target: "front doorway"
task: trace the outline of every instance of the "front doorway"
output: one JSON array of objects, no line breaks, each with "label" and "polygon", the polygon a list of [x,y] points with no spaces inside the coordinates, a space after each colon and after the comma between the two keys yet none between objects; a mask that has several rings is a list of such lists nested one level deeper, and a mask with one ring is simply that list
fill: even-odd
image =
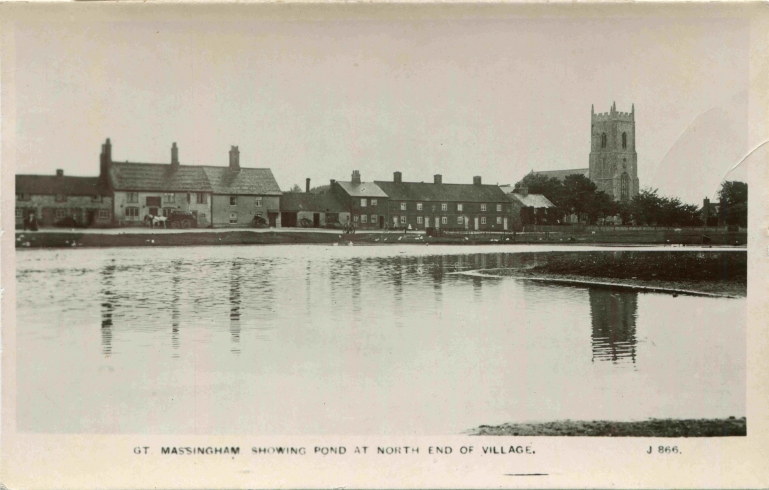
[{"label": "front doorway", "polygon": [[149,215],[154,217],[157,216],[158,216],[158,208],[156,207],[150,207],[149,210]]},{"label": "front doorway", "polygon": [[425,228],[429,228],[430,226],[430,219],[429,217],[425,217]]},{"label": "front doorway", "polygon": [[320,213],[314,213],[313,216],[313,227],[315,228],[319,228],[320,226]]},{"label": "front doorway", "polygon": [[395,216],[393,218],[393,228],[397,228],[398,226],[398,218],[399,217]]},{"label": "front doorway", "polygon": [[479,230],[479,219],[480,218],[476,217],[474,219],[474,228],[476,231]]},{"label": "front doorway", "polygon": [[503,226],[505,231],[509,230],[508,229],[508,219],[509,218],[505,217],[503,219]]},{"label": "front doorway", "polygon": [[383,228],[384,228],[385,217],[382,215],[381,214],[378,218],[378,224],[380,229]]},{"label": "front doorway", "polygon": [[269,212],[268,214],[268,218],[269,226],[273,228],[277,226],[277,216],[278,214],[274,212]]}]

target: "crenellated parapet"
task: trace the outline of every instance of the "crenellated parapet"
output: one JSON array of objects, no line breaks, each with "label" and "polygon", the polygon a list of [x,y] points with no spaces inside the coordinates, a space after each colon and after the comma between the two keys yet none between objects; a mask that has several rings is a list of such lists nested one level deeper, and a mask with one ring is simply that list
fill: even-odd
[{"label": "crenellated parapet", "polygon": [[619,121],[634,122],[634,103],[632,106],[631,112],[621,112],[616,110],[616,103],[613,103],[610,111],[602,113],[594,113],[594,106],[591,106],[591,120],[594,122]]}]

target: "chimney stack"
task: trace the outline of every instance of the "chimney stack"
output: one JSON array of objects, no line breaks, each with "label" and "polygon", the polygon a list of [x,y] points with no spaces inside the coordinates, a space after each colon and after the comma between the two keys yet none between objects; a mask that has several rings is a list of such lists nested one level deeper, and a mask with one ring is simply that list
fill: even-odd
[{"label": "chimney stack", "polygon": [[172,170],[177,170],[179,166],[178,153],[178,148],[175,142],[172,144],[171,153],[171,166]]},{"label": "chimney stack", "polygon": [[478,186],[482,185],[481,176],[474,176],[473,179],[473,184]]},{"label": "chimney stack", "polygon": [[335,183],[336,182],[335,179],[330,179],[330,185],[332,188]]},{"label": "chimney stack", "polygon": [[361,184],[361,180],[360,173],[357,169],[352,172],[352,176],[351,178],[352,184],[356,184],[357,185]]},{"label": "chimney stack", "polygon": [[310,178],[306,178],[306,193],[309,193],[310,191],[310,184],[311,180]]},{"label": "chimney stack", "polygon": [[105,142],[102,146],[100,157],[100,179],[103,185],[107,185],[109,169],[111,162],[111,145],[110,140],[108,137]]},{"label": "chimney stack", "polygon": [[63,169],[57,169],[56,171],[56,175],[57,177],[61,177],[65,174],[64,173]]},{"label": "chimney stack", "polygon": [[395,171],[397,172],[394,172],[393,182],[396,183],[402,183],[402,173],[399,171]]},{"label": "chimney stack", "polygon": [[239,150],[237,146],[231,146],[231,149],[229,153],[229,166],[231,170],[236,171],[240,171],[239,158]]},{"label": "chimney stack", "polygon": [[435,174],[434,177],[434,184],[442,184],[442,175],[440,174]]},{"label": "chimney stack", "polygon": [[519,189],[519,195],[520,193],[523,197],[527,197],[529,193],[528,186],[524,185],[521,185]]}]

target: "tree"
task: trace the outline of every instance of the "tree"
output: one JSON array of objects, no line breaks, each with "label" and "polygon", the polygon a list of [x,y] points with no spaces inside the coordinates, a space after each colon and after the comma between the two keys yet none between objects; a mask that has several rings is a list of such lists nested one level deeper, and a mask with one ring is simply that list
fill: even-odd
[{"label": "tree", "polygon": [[663,204],[663,200],[658,194],[658,189],[645,188],[640,191],[632,200],[629,207],[633,218],[640,224],[652,226],[657,225],[659,221]]},{"label": "tree", "polygon": [[719,192],[719,197],[721,205],[720,212],[724,220],[727,225],[738,225],[743,227],[747,227],[748,211],[748,187],[747,183],[736,181],[724,181]]},{"label": "tree", "polygon": [[297,184],[294,184],[292,188],[288,191],[290,192],[295,193],[301,193],[302,191],[301,187]]},{"label": "tree", "polygon": [[576,214],[581,217],[589,217],[589,211],[592,211],[595,206],[595,196],[597,188],[596,184],[582,174],[573,174],[565,177],[563,183],[563,190],[562,205],[566,212],[571,212]]}]

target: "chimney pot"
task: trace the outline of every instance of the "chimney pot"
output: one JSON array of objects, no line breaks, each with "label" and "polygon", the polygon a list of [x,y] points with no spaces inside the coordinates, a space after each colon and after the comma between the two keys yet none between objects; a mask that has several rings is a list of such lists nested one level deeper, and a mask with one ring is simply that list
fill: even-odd
[{"label": "chimney pot", "polygon": [[440,174],[435,174],[434,177],[434,183],[437,184],[442,184],[442,175]]},{"label": "chimney pot", "polygon": [[361,184],[361,179],[360,172],[357,170],[353,170],[351,180],[353,184],[357,184],[357,185]]},{"label": "chimney pot", "polygon": [[310,178],[306,178],[306,193],[309,193],[310,191],[310,184],[311,180]]},{"label": "chimney pot", "polygon": [[332,187],[335,183],[336,182],[335,179],[330,179],[330,184]]}]

